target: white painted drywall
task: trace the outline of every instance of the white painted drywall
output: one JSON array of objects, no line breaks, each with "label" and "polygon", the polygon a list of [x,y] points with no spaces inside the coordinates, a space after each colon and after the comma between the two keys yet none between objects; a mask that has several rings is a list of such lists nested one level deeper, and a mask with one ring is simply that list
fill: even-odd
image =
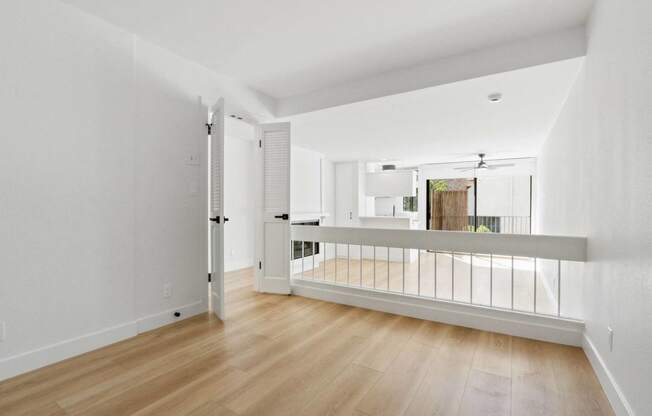
[{"label": "white painted drywall", "polygon": [[0,342],[0,379],[7,375],[4,359],[51,344],[136,320],[134,281],[135,263],[134,239],[135,217],[135,149],[133,137],[134,89],[132,49],[132,37],[94,18],[87,18],[73,8],[48,0],[26,1],[8,0],[0,5],[0,91],[0,112],[3,116],[0,129],[0,320],[6,323],[7,340]]},{"label": "white painted drywall", "polygon": [[[207,241],[205,237],[206,217],[206,164],[192,166],[187,160],[190,155],[200,155],[200,160],[205,160],[206,130],[204,126],[207,108],[199,108],[198,96],[210,85],[210,72],[202,71],[164,50],[135,37],[134,48],[136,99],[134,138],[136,157],[135,172],[136,230],[136,310],[138,319],[178,307],[206,301],[207,291]],[[171,296],[166,298],[162,295],[165,284],[173,285]],[[193,72],[195,77],[187,77],[187,72]]]},{"label": "white painted drywall", "polygon": [[254,224],[255,216],[253,200],[254,144],[254,128],[249,124],[227,118],[225,134],[225,215],[229,220],[225,227],[224,254],[226,272],[252,266],[254,254]]},{"label": "white painted drywall", "polygon": [[322,204],[321,183],[321,162],[323,158],[323,154],[297,146],[292,146],[291,153],[291,209],[292,213],[320,213]]},{"label": "white painted drywall", "polygon": [[[652,3],[648,1],[621,1],[598,0],[588,28],[588,53],[583,67],[561,114],[540,152],[538,159],[538,232],[557,234],[586,235],[588,239],[588,260],[581,274],[567,277],[583,280],[584,315],[586,322],[586,337],[596,349],[587,353],[591,357],[600,357],[605,366],[601,369],[597,359],[592,361],[619,414],[625,414],[628,406],[634,415],[652,415],[652,402],[650,378],[652,371],[652,233],[649,226],[652,215],[652,165],[649,160],[652,149],[652,28],[649,20],[652,15]],[[614,346],[611,352],[607,326],[614,329]],[[616,397],[618,388],[623,397]]]},{"label": "white painted drywall", "polygon": [[[6,1],[0,4],[0,86],[0,110],[4,116],[0,131],[0,319],[6,324],[7,337],[0,345],[0,379],[136,334],[138,329],[150,328],[172,321],[171,309],[196,312],[206,308],[206,205],[201,194],[206,189],[198,166],[186,164],[189,155],[202,155],[206,128],[200,123],[193,132],[183,128],[204,120],[198,117],[199,94],[210,104],[221,95],[235,96],[238,88],[226,85],[223,77],[56,0]],[[163,283],[173,284],[170,298],[163,297]]]}]

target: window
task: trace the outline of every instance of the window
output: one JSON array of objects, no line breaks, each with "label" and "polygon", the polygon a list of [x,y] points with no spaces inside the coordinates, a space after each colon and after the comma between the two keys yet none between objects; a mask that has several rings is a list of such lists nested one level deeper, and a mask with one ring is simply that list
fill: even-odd
[{"label": "window", "polygon": [[403,198],[403,211],[408,212],[417,212],[418,210],[418,187],[416,190],[416,196],[406,197]]}]

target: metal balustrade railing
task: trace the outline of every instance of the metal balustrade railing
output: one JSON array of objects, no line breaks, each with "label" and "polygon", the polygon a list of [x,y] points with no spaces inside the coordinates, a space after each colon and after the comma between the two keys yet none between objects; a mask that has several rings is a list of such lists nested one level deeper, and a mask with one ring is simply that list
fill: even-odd
[{"label": "metal balustrade railing", "polygon": [[475,217],[472,215],[456,216],[446,215],[445,216],[437,217],[435,223],[439,224],[437,230],[464,231],[490,232],[508,234],[530,234],[531,230],[531,218],[528,216],[479,216]]},{"label": "metal balustrade railing", "polygon": [[459,232],[328,227],[292,226],[292,241],[303,241],[302,247],[308,252],[318,243],[321,251],[316,255],[308,255],[292,262],[292,278],[431,299],[566,318],[578,318],[563,314],[562,263],[567,262],[584,262],[586,255],[586,239],[578,237],[469,233]]}]

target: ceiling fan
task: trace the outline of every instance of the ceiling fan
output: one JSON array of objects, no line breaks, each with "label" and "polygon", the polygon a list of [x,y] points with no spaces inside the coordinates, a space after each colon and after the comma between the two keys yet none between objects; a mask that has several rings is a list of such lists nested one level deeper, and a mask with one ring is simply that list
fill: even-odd
[{"label": "ceiling fan", "polygon": [[458,167],[453,169],[462,171],[481,170],[491,170],[504,167],[511,167],[516,165],[512,163],[502,164],[491,164],[487,163],[484,159],[486,155],[485,153],[479,153],[478,155],[480,159],[478,163],[471,167]]}]

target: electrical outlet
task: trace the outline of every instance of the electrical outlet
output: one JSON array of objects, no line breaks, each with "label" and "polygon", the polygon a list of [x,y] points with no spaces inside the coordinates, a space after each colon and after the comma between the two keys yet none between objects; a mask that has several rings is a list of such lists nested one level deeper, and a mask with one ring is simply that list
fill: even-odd
[{"label": "electrical outlet", "polygon": [[6,337],[6,327],[5,322],[0,322],[0,342],[1,342],[5,341]]},{"label": "electrical outlet", "polygon": [[609,350],[612,351],[613,351],[614,341],[614,334],[613,329],[609,326],[608,328],[607,326],[608,334]]},{"label": "electrical outlet", "polygon": [[172,295],[172,285],[169,283],[165,284],[164,283],[163,292],[164,298],[170,298]]},{"label": "electrical outlet", "polygon": [[230,255],[232,256],[230,257],[234,257],[235,255],[235,249],[231,249]]}]

